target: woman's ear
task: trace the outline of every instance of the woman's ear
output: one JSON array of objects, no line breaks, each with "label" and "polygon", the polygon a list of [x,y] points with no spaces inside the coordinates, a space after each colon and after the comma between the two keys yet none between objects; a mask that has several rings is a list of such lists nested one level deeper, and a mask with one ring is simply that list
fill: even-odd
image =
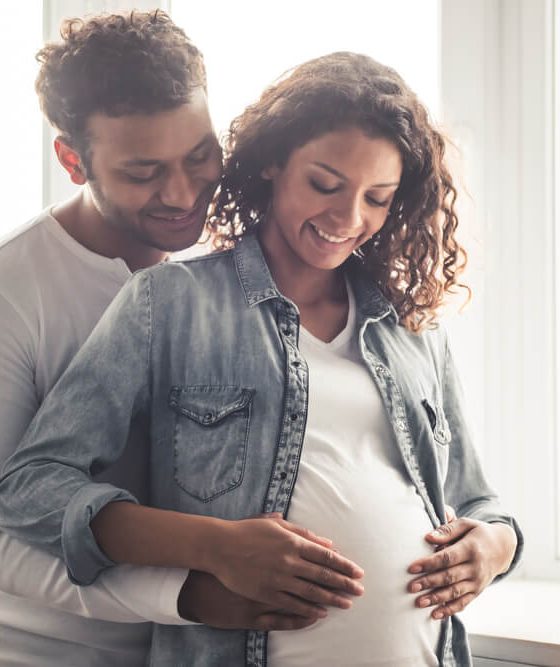
[{"label": "woman's ear", "polygon": [[280,168],[276,165],[271,165],[264,168],[261,172],[261,177],[265,180],[273,180],[279,172]]},{"label": "woman's ear", "polygon": [[59,136],[54,140],[54,146],[57,157],[64,169],[68,172],[73,183],[80,185],[85,184],[87,180],[79,157],[76,151],[72,148]]}]

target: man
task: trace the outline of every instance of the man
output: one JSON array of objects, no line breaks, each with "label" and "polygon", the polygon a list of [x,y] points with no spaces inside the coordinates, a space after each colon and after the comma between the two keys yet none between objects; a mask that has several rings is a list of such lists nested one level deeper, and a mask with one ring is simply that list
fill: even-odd
[{"label": "man", "polygon": [[[168,253],[192,246],[202,233],[206,211],[221,173],[221,153],[207,109],[205,72],[201,54],[164,12],[157,11],[69,20],[62,25],[62,42],[45,46],[37,55],[41,66],[36,86],[42,109],[58,133],[54,146],[58,159],[74,183],[84,187],[72,199],[49,208],[0,244],[0,464],[13,452],[39,406],[131,272],[167,259]],[[120,567],[101,576],[94,585],[81,589],[69,583],[62,561],[5,535],[0,535],[0,665],[142,665],[150,642],[150,625],[144,620],[179,624],[178,604],[184,616],[221,627],[288,629],[310,624],[307,620],[267,613],[267,609],[231,594],[209,575],[175,570]],[[145,498],[146,460],[139,456],[138,433],[135,447],[105,477]]]}]

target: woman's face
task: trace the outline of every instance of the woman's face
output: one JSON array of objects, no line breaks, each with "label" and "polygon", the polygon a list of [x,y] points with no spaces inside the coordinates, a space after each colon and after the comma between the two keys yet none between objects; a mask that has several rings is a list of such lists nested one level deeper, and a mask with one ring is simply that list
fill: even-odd
[{"label": "woman's face", "polygon": [[273,166],[263,171],[263,177],[272,181],[272,200],[260,236],[265,249],[278,261],[289,261],[294,267],[303,266],[329,271],[340,266],[351,253],[382,228],[401,176],[402,168],[402,157],[395,145],[386,139],[368,137],[357,127],[327,133],[294,150],[283,167]]}]

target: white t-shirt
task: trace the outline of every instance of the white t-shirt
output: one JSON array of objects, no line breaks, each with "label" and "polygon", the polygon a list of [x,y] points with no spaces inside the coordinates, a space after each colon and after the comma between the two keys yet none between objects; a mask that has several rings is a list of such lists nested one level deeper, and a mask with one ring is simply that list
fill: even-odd
[{"label": "white t-shirt", "polygon": [[[43,400],[85,340],[130,273],[123,259],[108,259],[89,251],[73,239],[46,210],[35,219],[0,243],[0,465],[13,452]],[[55,667],[70,665],[111,667],[143,664],[150,644],[151,624],[142,621],[151,620],[162,623],[183,624],[177,613],[177,596],[187,575],[185,570],[119,566],[102,574],[93,586],[77,587],[69,582],[63,561],[4,534],[0,535],[0,665]],[[136,440],[118,464],[102,478],[127,488],[143,499],[147,480],[147,446]]]},{"label": "white t-shirt", "polygon": [[273,632],[269,634],[268,661],[269,667],[366,667],[416,667],[437,665],[436,652],[441,623],[430,619],[430,610],[415,608],[413,596],[405,590],[411,577],[406,570],[412,561],[431,552],[423,537],[432,527],[421,500],[407,476],[377,387],[360,357],[355,329],[355,304],[350,290],[350,309],[347,327],[332,341],[326,344],[301,328],[299,347],[309,367],[309,404],[305,436],[297,480],[290,506],[288,519],[334,540],[336,547],[365,570],[365,595],[355,598],[351,610],[329,609],[328,616],[307,629],[291,632]]}]

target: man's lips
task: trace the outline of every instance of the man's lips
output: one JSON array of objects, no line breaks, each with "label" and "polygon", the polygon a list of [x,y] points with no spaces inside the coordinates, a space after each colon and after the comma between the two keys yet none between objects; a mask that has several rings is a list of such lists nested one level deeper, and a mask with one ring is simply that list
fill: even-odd
[{"label": "man's lips", "polygon": [[197,212],[196,209],[189,211],[185,211],[180,213],[174,212],[147,212],[146,214],[155,219],[167,222],[182,222],[190,218]]},{"label": "man's lips", "polygon": [[189,210],[171,209],[158,209],[145,211],[144,214],[155,220],[162,222],[176,224],[195,222],[198,221],[199,217],[205,215],[207,209],[213,194],[205,192],[195,203],[193,207]]}]

